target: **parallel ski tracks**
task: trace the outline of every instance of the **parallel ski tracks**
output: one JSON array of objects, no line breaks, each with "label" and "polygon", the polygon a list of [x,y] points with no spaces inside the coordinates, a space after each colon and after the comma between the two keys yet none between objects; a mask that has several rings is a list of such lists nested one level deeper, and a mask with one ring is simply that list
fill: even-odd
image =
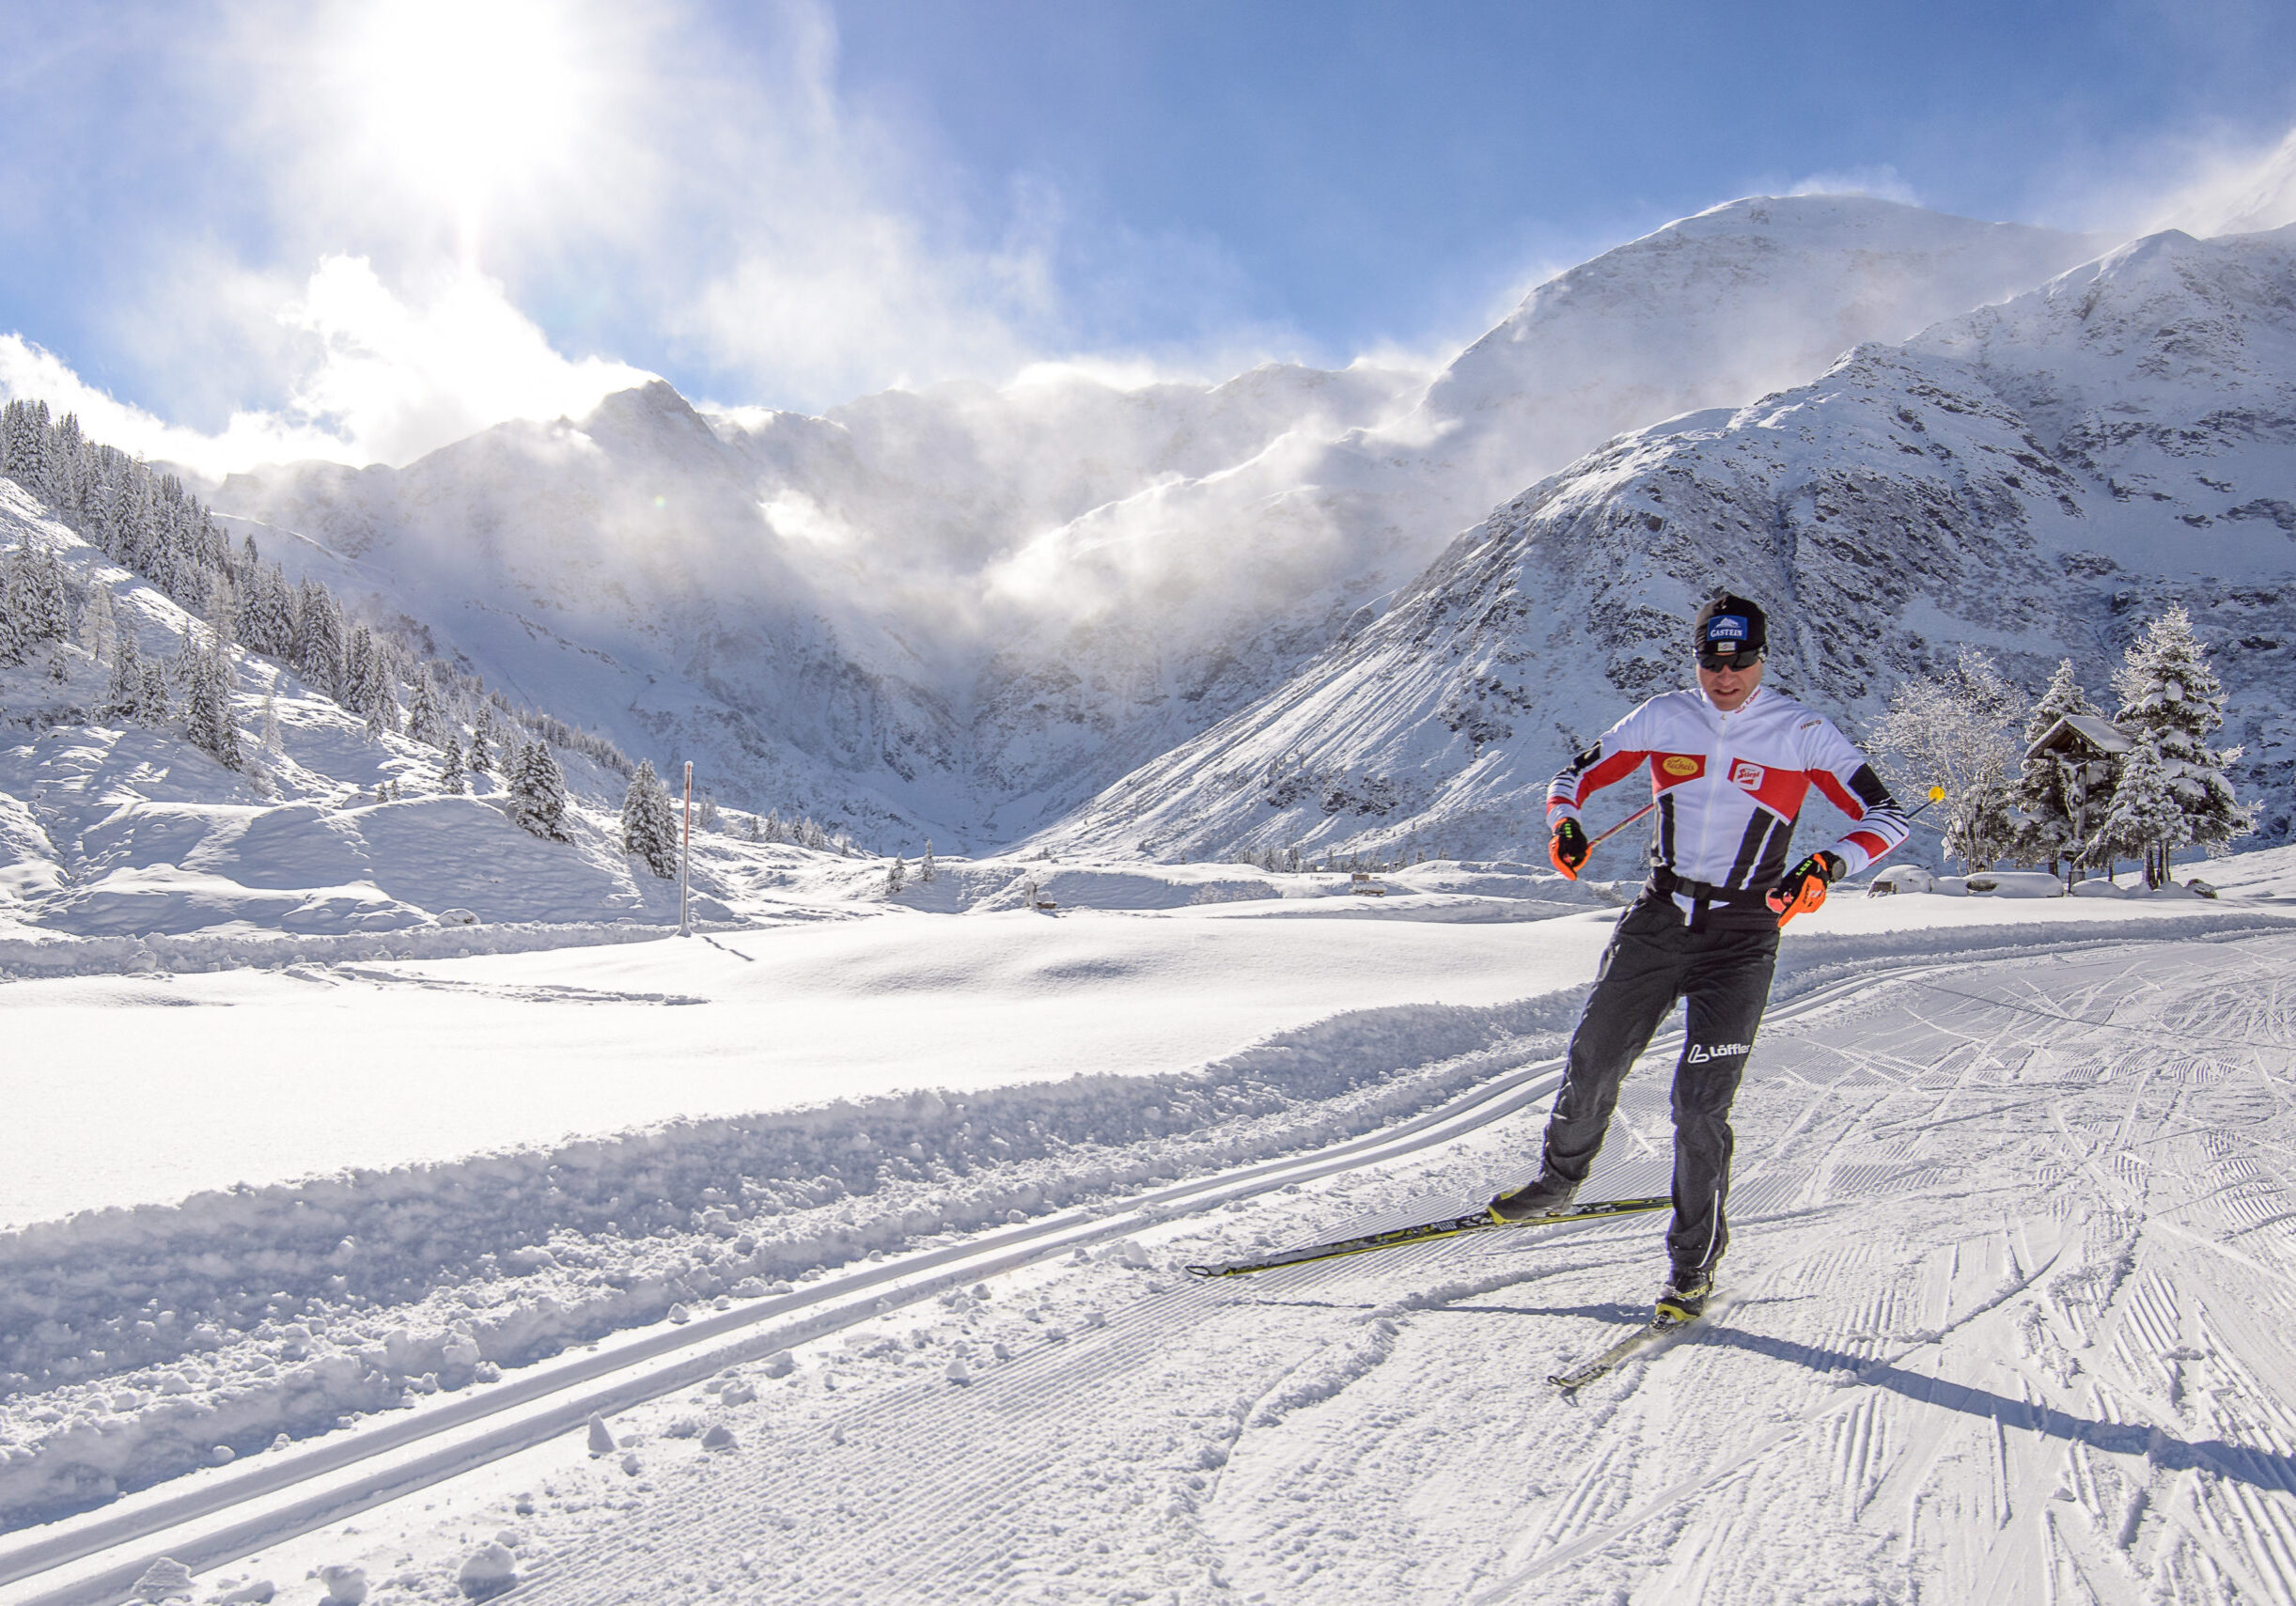
[{"label": "parallel ski tracks", "polygon": [[[1545,1098],[1556,1080],[1554,1061],[1524,1065],[1398,1129],[847,1272],[810,1289],[537,1366],[438,1410],[308,1445],[0,1543],[0,1606],[67,1606],[119,1598],[149,1558],[166,1552],[200,1569],[434,1482],[722,1369],[987,1277],[1293,1183],[1404,1159],[1450,1142]],[[1180,1338],[1208,1347],[1255,1316],[1228,1288],[1180,1285],[1108,1312],[1110,1325],[1024,1353],[963,1388],[897,1388],[855,1406],[835,1472],[855,1490],[850,1510],[814,1534],[856,1567],[830,1586],[809,1571],[804,1598],[903,1600],[1019,1593],[1048,1551],[1012,1547],[1048,1477],[1047,1444],[1110,1426],[1062,1422],[1056,1402],[1121,1380],[1136,1392]],[[1773,1178],[1749,1172],[1733,1212],[1747,1226],[1765,1212],[1827,1210],[1829,1181],[1850,1144],[1883,1145],[1912,1164],[1941,1127],[2101,1090],[2059,1058],[2016,1061],[2015,1033],[1976,1011],[1999,1006],[2121,1038],[2103,1071],[2119,1084],[2109,1113],[2072,1124],[2052,1110],[2072,1172],[2124,1207],[2142,1179],[2117,1159],[2148,1144],[2202,1146],[2210,1133],[2152,1116],[2124,975],[2029,1003],[1977,994],[1949,997],[1944,1015],[1880,1033],[1814,1089]],[[1783,1478],[1823,1476],[1847,1525],[1872,1509],[1902,1514],[1909,1551],[1920,1525],[1956,1520],[1939,1505],[1938,1469],[1969,1449],[1969,1425],[1917,1428],[1915,1396],[1835,1388],[1814,1373],[1796,1413],[1752,1429],[1728,1454],[1650,1493],[1624,1450],[1585,1455],[1578,1485],[1473,1598],[1504,1599],[1725,1484],[1757,1489]],[[1830,1253],[1797,1268],[1794,1294],[1835,1314],[1810,1343],[1853,1370],[1903,1367],[1938,1344],[1922,1327],[1964,1328],[2050,1272],[2066,1248],[2011,1232],[1894,1271],[1881,1253]],[[2110,1561],[2095,1534],[2138,1533],[2110,1464],[2088,1446],[2053,1447],[2046,1467],[2014,1447],[1998,1414],[1985,1428],[2001,1549],[1965,1581],[1972,1598],[2004,1598],[2041,1558],[2078,1576]],[[2141,1260],[2093,1318],[2093,1335],[2129,1381],[2197,1365],[2194,1321]],[[617,1556],[604,1535],[553,1557],[519,1598],[581,1603],[659,1598],[666,1574],[653,1556]],[[1186,1503],[1216,1495],[1226,1450],[1265,1400],[1238,1400],[1224,1429],[1199,1422],[1172,1447],[1129,1442]],[[2296,1514],[2237,1484],[2177,1520],[2218,1522],[2257,1557],[2296,1553]],[[2290,1010],[2276,982],[2263,999],[2232,988],[2212,1021],[2225,1045],[2287,1030]],[[722,1525],[726,1488],[698,1485],[657,1498],[646,1527],[655,1535]],[[1282,1272],[1284,1302],[1360,1302],[1366,1268],[1343,1261]],[[1728,1396],[1737,1339],[1692,1331],[1663,1364]],[[1667,1576],[1713,1585],[1723,1598],[1759,1594],[1732,1551],[1701,1540]],[[1773,1027],[1914,975],[1939,993],[1933,964],[1852,976],[1773,1012]],[[745,1485],[739,1520],[754,1521],[809,1491],[801,1480],[830,1463],[795,1454],[786,1469]],[[2193,1199],[2147,1201],[2151,1213],[2195,1208],[2229,1227],[2269,1232],[2239,1190],[2194,1190]],[[2273,1351],[2296,1298],[2274,1286],[2271,1318],[2210,1303],[2209,1318]],[[1490,1264],[1455,1241],[1393,1252],[1384,1269],[1457,1255]],[[968,1458],[963,1488],[911,1489],[918,1470]],[[2241,1587],[2278,1599],[2294,1566],[2242,1569]],[[1554,1447],[1584,1446],[1616,1400],[1584,1410]],[[2074,1536],[2047,1504],[2061,1480],[2088,1519]],[[1626,1241],[1630,1224],[1569,1228],[1588,1252]],[[1959,1041],[1949,1066],[1890,1046]],[[2228,1287],[2239,1267],[2212,1256],[2208,1262],[2210,1292]],[[2015,1414],[2039,1420],[2041,1394],[2021,1383]],[[1783,1267],[1745,1296],[1757,1303],[1788,1286]],[[2288,1111],[2288,1093],[2258,1071],[2267,1107]],[[2285,1439],[2296,1425],[2275,1408],[2258,1421]],[[1011,1424],[1004,1439],[981,1435],[982,1412]],[[1372,1231],[1393,1209],[1332,1228]],[[1328,1346],[1301,1339],[1295,1367]],[[2019,962],[1963,959],[1957,972]]]},{"label": "parallel ski tracks", "polygon": [[[1524,1064],[1396,1127],[1304,1154],[1265,1162],[840,1273],[808,1289],[701,1318],[681,1328],[640,1330],[522,1370],[500,1383],[435,1401],[430,1408],[133,1495],[94,1513],[0,1537],[0,1606],[71,1606],[117,1598],[160,1553],[201,1570],[579,1428],[591,1413],[609,1414],[700,1380],[725,1366],[831,1334],[897,1307],[1194,1213],[1337,1173],[1393,1161],[1452,1141],[1547,1097],[1560,1077],[1555,1059]],[[1926,969],[1912,964],[1866,973],[1821,988],[1773,1013],[1788,1020]]]}]

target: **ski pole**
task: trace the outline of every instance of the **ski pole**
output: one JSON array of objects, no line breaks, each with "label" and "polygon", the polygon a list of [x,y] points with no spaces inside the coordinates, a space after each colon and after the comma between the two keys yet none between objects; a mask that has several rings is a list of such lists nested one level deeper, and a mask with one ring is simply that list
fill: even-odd
[{"label": "ski pole", "polygon": [[[1585,855],[1579,860],[1580,867],[1585,865],[1594,850],[1610,837],[1650,812],[1656,805],[1656,799],[1586,842]],[[1559,858],[1554,861],[1556,867],[1571,880],[1577,880],[1575,868],[1567,867]]]},{"label": "ski pole", "polygon": [[[1820,906],[1824,899],[1826,888],[1821,884],[1806,885],[1796,899],[1779,913],[1779,926],[1782,930],[1797,914],[1812,911]],[[1928,800],[1904,818],[1909,824],[1928,808],[1944,800],[1945,794],[1942,787],[1933,786],[1929,789]],[[1871,858],[1866,867],[1869,870],[1883,858],[1903,845],[1910,836]]]},{"label": "ski pole", "polygon": [[1588,852],[1615,834],[1650,812],[1656,805],[1656,799],[1591,839],[1588,844]]}]

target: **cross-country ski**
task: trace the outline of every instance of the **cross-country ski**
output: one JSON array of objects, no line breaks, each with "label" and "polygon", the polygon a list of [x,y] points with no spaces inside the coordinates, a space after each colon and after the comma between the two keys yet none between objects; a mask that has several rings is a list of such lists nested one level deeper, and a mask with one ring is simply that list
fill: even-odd
[{"label": "cross-country ski", "polygon": [[1440,1221],[1382,1230],[1280,1252],[1261,1258],[1224,1264],[1186,1266],[1187,1273],[1203,1280],[1237,1276],[1508,1226],[1549,1226],[1665,1209],[1671,1205],[1670,1196],[1659,1196],[1580,1203],[1559,1207],[1517,1222],[1498,1220],[1487,1209]]}]

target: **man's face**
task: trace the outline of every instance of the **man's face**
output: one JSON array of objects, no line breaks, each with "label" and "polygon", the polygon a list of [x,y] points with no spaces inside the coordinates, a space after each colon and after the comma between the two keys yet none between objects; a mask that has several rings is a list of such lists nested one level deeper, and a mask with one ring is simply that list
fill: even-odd
[{"label": "man's face", "polygon": [[1699,687],[1709,701],[1719,712],[1726,713],[1737,710],[1753,694],[1762,679],[1763,664],[1758,661],[1744,669],[1727,667],[1710,668],[1701,661],[1696,669]]}]

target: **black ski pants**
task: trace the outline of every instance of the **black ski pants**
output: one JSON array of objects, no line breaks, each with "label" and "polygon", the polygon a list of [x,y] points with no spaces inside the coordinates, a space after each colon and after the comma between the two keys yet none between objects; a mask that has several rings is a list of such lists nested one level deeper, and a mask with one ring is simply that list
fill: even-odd
[{"label": "black ski pants", "polygon": [[1647,890],[1618,921],[1570,1046],[1566,1079],[1545,1129],[1542,1174],[1583,1184],[1603,1142],[1623,1077],[1679,998],[1687,1000],[1687,1036],[1672,1086],[1675,1153],[1669,1253],[1677,1272],[1710,1272],[1728,1246],[1726,1208],[1734,1140],[1728,1115],[1768,998],[1780,937],[1775,916],[1763,907],[1709,906],[1695,928],[1670,897]]}]

